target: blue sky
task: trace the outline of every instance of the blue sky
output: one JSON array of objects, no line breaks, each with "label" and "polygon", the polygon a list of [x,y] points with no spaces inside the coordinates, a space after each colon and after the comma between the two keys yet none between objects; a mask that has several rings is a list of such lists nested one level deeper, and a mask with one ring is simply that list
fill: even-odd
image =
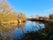
[{"label": "blue sky", "polygon": [[36,16],[34,15],[46,16],[50,14],[50,13],[53,14],[53,0],[8,0],[8,3],[18,12],[19,11],[23,12],[29,17],[31,17],[31,15]]}]

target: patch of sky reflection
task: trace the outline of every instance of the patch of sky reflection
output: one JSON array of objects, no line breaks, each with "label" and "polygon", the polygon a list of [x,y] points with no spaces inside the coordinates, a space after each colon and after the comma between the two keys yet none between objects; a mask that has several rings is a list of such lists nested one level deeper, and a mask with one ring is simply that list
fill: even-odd
[{"label": "patch of sky reflection", "polygon": [[44,24],[39,24],[38,26],[36,22],[29,22],[31,21],[27,22],[24,30],[20,30],[20,28],[17,28],[14,30],[15,40],[18,39],[20,39],[24,34],[25,33],[33,31],[35,32],[41,29],[40,28],[42,29],[45,28]]},{"label": "patch of sky reflection", "polygon": [[41,27],[41,29],[45,28],[44,24],[39,24],[39,25],[35,22],[30,23],[32,22],[28,22],[28,24],[26,24],[26,28],[25,32],[29,31],[29,32],[33,31],[37,32],[36,31],[40,30]]}]

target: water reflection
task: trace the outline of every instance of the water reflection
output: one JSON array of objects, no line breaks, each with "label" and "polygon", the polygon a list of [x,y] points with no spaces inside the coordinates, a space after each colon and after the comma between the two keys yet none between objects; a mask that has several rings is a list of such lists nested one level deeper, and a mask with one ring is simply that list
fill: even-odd
[{"label": "water reflection", "polygon": [[26,25],[26,22],[22,22],[22,23],[18,25],[18,28],[20,28],[20,30],[24,30]]},{"label": "water reflection", "polygon": [[[33,31],[37,32],[36,31],[40,30],[40,28],[43,29],[41,28],[45,28],[44,25],[45,24],[41,24],[37,25],[36,22],[32,22],[28,21],[26,22],[25,22],[15,26],[16,25],[6,25],[2,24],[8,28],[5,28],[4,31],[2,27],[2,30],[0,27],[0,31],[1,30],[5,33],[1,33],[1,36],[0,37],[6,39],[7,38],[9,40],[14,40],[12,39],[17,40],[21,40],[21,38],[24,34],[25,33]],[[9,29],[9,27],[10,27],[10,28]],[[11,32],[11,30],[12,30],[12,31]],[[8,32],[7,33],[7,31],[8,31]],[[9,31],[10,31],[10,32],[9,33]]]},{"label": "water reflection", "polygon": [[18,26],[14,24],[0,24],[0,32],[4,32],[3,33],[5,32],[9,32],[13,30]]},{"label": "water reflection", "polygon": [[[35,32],[39,30],[41,29],[39,28],[43,29],[44,27],[45,29],[44,24],[42,24],[37,25],[36,22],[33,22],[33,23],[29,21],[27,21],[23,30],[21,30],[18,28],[16,28],[14,32],[15,38],[15,39],[19,39],[20,40],[21,38],[24,34],[25,33],[32,32],[30,31],[35,31]],[[38,26],[40,25],[40,27]]]}]

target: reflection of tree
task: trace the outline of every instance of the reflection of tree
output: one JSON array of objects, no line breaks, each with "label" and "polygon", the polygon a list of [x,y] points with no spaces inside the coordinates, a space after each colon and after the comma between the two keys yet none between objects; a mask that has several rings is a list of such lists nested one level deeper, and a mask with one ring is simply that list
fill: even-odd
[{"label": "reflection of tree", "polygon": [[26,25],[26,22],[24,22],[18,25],[20,29],[21,27],[21,30],[24,30]]},{"label": "reflection of tree", "polygon": [[21,12],[18,13],[18,18],[19,18],[21,22],[20,22],[19,26],[21,29],[25,29],[25,26],[27,18],[25,14]]}]

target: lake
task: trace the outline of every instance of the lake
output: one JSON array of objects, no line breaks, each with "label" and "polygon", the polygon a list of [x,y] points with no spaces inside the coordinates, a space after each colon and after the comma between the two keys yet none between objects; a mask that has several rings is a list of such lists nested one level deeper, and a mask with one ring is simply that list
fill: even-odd
[{"label": "lake", "polygon": [[25,23],[19,24],[13,31],[9,32],[2,33],[2,37],[1,36],[0,34],[0,38],[3,38],[1,37],[6,38],[8,38],[8,40],[21,40],[21,39],[25,33],[27,33],[33,31],[35,32],[41,29],[44,29],[45,27],[45,25],[43,24],[39,24],[39,25],[35,22],[28,21]]}]

